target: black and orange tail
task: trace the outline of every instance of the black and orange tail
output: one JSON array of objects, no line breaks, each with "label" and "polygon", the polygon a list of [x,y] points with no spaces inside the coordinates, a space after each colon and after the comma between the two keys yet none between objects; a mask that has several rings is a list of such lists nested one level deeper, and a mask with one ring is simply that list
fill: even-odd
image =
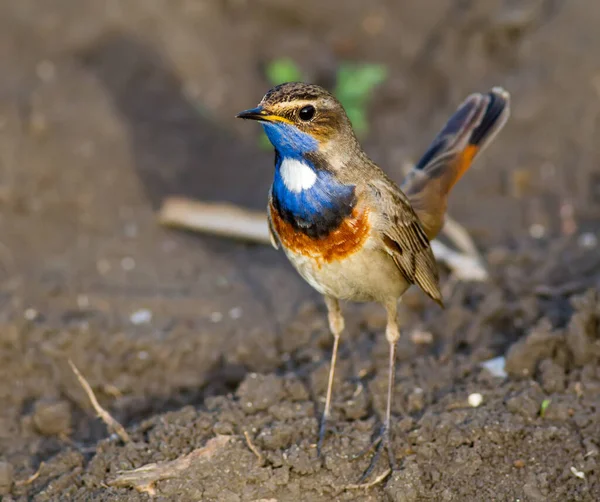
[{"label": "black and orange tail", "polygon": [[486,94],[476,93],[469,96],[459,107],[436,137],[424,155],[404,181],[402,188],[419,217],[430,240],[434,238],[442,227],[447,204],[447,198],[451,189],[469,168],[477,155],[490,143],[506,122],[510,113],[510,96],[504,89],[496,87]]}]

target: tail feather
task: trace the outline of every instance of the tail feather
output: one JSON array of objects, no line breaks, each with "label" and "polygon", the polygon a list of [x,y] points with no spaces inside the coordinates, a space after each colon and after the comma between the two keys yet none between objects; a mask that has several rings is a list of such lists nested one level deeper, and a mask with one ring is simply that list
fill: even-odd
[{"label": "tail feather", "polygon": [[433,239],[442,227],[447,205],[447,198],[451,189],[469,168],[478,154],[490,143],[506,122],[510,113],[510,98],[508,92],[500,88],[494,88],[486,94],[477,93],[470,95],[459,107],[436,137],[423,156],[406,178],[402,187],[421,221],[429,240]]},{"label": "tail feather", "polygon": [[508,118],[510,113],[509,104],[509,94],[501,88],[495,87],[487,94],[488,102],[486,110],[479,125],[475,129],[472,134],[470,139],[470,143],[479,145],[482,150],[495,136],[504,125]]}]

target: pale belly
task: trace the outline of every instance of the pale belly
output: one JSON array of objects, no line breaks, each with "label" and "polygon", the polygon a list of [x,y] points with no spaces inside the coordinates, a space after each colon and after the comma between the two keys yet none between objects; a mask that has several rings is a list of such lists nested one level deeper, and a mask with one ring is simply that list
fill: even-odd
[{"label": "pale belly", "polygon": [[363,248],[339,261],[324,262],[320,263],[311,258],[286,249],[287,257],[303,278],[320,293],[340,299],[361,302],[377,301],[382,302],[391,298],[399,298],[410,285],[404,278],[391,257],[384,251],[368,242]]}]

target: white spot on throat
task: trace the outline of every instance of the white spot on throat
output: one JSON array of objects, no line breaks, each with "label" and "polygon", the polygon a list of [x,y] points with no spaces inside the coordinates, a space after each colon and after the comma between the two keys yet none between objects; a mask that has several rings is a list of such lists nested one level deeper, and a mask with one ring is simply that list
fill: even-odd
[{"label": "white spot on throat", "polygon": [[313,169],[306,163],[296,159],[290,158],[284,158],[281,164],[280,169],[281,176],[286,188],[292,192],[300,192],[310,188],[316,183],[317,175]]}]

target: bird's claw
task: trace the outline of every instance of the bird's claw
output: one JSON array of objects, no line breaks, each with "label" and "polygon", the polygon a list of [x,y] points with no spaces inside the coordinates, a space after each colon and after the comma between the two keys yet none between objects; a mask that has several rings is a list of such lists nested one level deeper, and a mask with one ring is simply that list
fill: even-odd
[{"label": "bird's claw", "polygon": [[326,433],[327,425],[327,416],[325,415],[324,414],[321,420],[319,431],[319,434],[317,446],[317,457],[319,458],[321,457],[322,449],[323,444]]},{"label": "bird's claw", "polygon": [[354,456],[351,460],[356,460],[363,457],[373,450],[375,450],[370,463],[359,479],[358,484],[362,484],[372,473],[379,459],[384,448],[387,448],[388,454],[389,466],[392,471],[396,469],[395,457],[393,453],[390,438],[389,429],[390,428],[384,425],[369,446],[363,451]]},{"label": "bird's claw", "polygon": [[[325,437],[328,431],[328,427],[330,424],[329,417],[323,416],[321,420],[319,431],[319,435],[317,445],[317,458],[320,458],[322,454],[322,449]],[[334,424],[331,429],[335,432],[338,432],[339,430]]]}]

